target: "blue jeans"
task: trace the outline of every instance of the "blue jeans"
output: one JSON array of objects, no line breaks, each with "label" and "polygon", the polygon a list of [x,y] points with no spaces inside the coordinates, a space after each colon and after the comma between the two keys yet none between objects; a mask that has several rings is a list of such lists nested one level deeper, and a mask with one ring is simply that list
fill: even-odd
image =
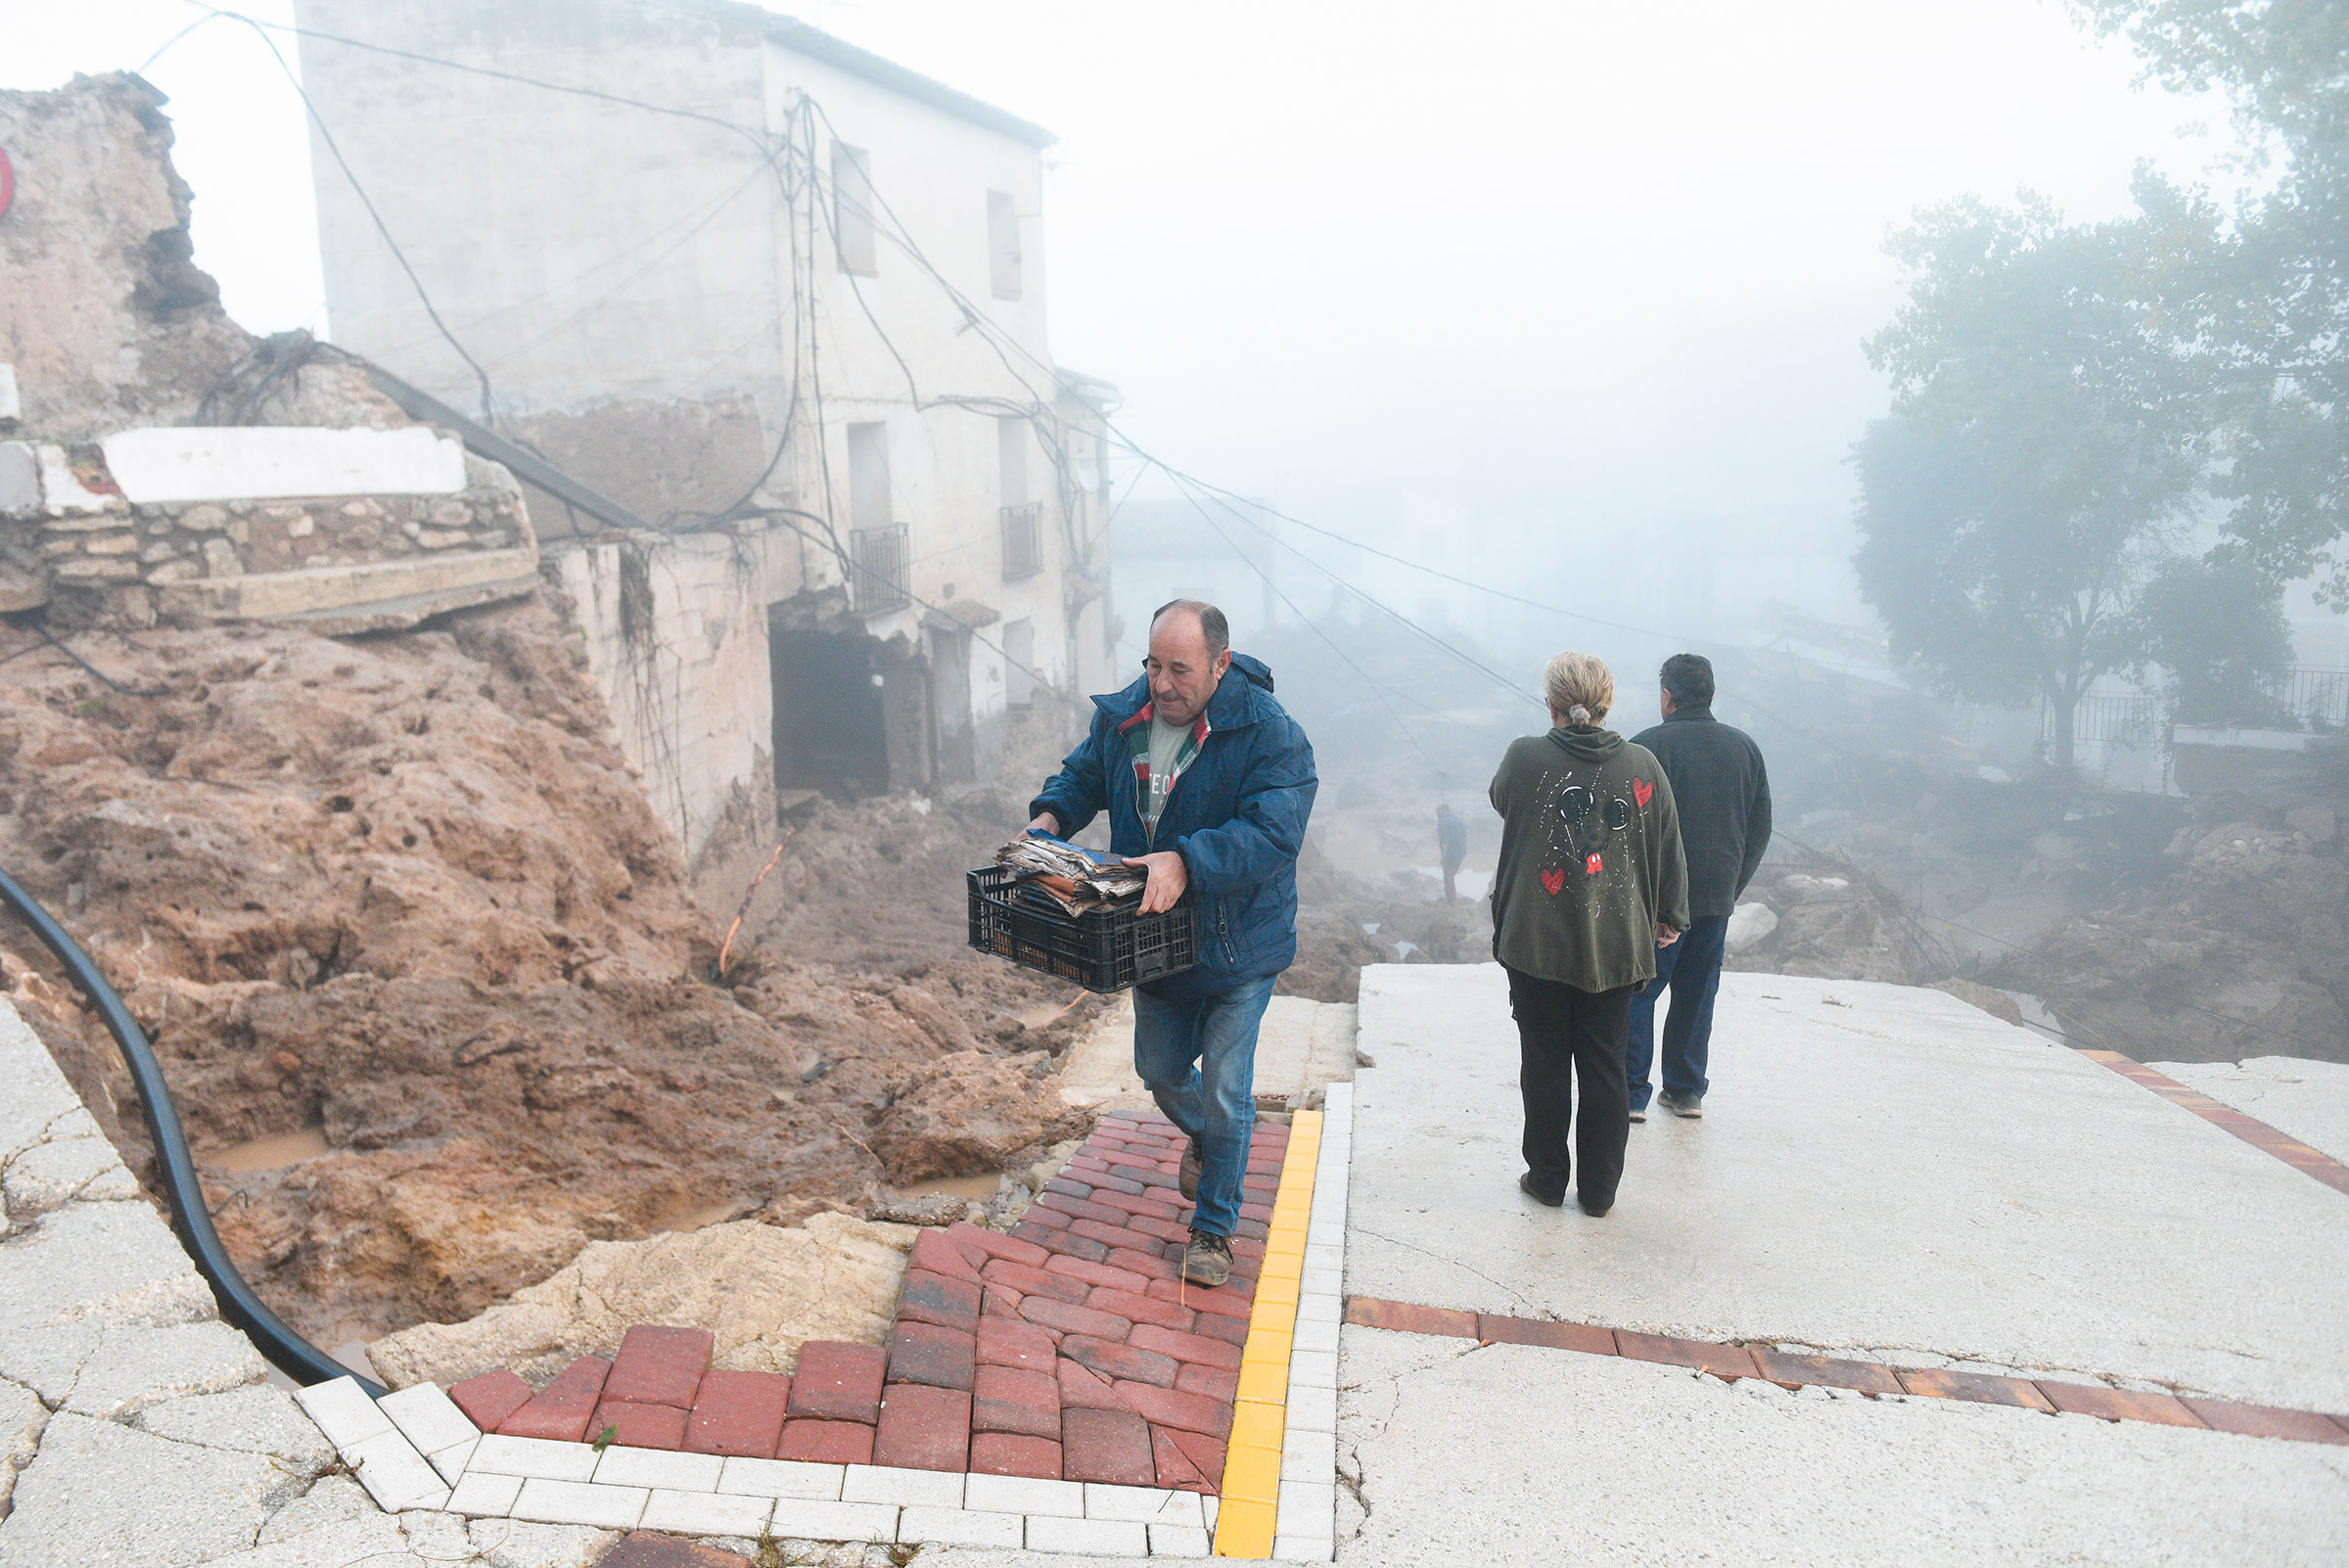
[{"label": "blue jeans", "polygon": [[1163,1113],[1182,1130],[1203,1143],[1203,1169],[1191,1226],[1213,1234],[1231,1236],[1238,1219],[1254,1120],[1253,1070],[1261,1021],[1273,992],[1275,977],[1265,977],[1209,996],[1169,1000],[1135,990],[1134,1066]]},{"label": "blue jeans", "polygon": [[1706,1071],[1715,1001],[1725,949],[1727,916],[1699,916],[1676,944],[1657,951],[1657,977],[1637,993],[1631,1006],[1627,1051],[1627,1071],[1630,1106],[1643,1111],[1652,1095],[1649,1073],[1654,1051],[1655,1001],[1669,985],[1672,996],[1663,1031],[1662,1088],[1679,1099],[1701,1099],[1709,1085]]}]

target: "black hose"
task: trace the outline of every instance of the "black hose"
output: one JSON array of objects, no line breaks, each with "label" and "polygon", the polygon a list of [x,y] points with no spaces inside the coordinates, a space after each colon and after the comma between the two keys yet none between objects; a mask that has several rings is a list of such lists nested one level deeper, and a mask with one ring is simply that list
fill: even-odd
[{"label": "black hose", "polygon": [[12,878],[0,870],[0,899],[40,938],[99,1012],[127,1064],[141,1101],[172,1215],[172,1228],[216,1296],[225,1319],[243,1331],[272,1364],[305,1386],[351,1375],[371,1397],[380,1398],[387,1390],[367,1378],[359,1377],[294,1331],[258,1298],[226,1253],[207,1209],[197,1172],[163,1075],[148,1039],[113,987],[71,936]]}]

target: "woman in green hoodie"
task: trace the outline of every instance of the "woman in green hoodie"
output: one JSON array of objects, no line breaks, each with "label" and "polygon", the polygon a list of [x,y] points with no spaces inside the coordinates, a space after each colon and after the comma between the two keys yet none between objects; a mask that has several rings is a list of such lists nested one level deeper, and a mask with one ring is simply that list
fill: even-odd
[{"label": "woman in green hoodie", "polygon": [[[1492,783],[1490,797],[1504,825],[1493,891],[1496,956],[1506,970],[1521,1044],[1521,1086],[1525,1116],[1523,1191],[1545,1206],[1560,1207],[1575,1165],[1568,1155],[1568,1124],[1580,1162],[1577,1199],[1586,1213],[1599,1217],[1612,1206],[1623,1168],[1629,1122],[1625,1060],[1629,1009],[1635,994],[1656,973],[1656,950],[1677,941],[1689,922],[1685,864],[1670,782],[1651,752],[1600,726],[1615,696],[1612,674],[1600,659],[1571,651],[1552,658],[1543,675],[1551,731],[1512,742]],[[1583,1094],[1579,1121],[1573,1116],[1576,1079]]]}]

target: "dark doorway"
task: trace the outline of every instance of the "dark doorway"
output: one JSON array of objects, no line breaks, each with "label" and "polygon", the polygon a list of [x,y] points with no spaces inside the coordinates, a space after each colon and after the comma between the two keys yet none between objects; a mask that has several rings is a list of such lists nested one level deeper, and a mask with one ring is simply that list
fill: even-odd
[{"label": "dark doorway", "polygon": [[780,605],[770,608],[770,646],[775,781],[778,790],[814,789],[849,800],[886,792],[890,786],[890,759],[884,720],[882,676],[876,662],[879,645],[865,635],[781,625]]}]

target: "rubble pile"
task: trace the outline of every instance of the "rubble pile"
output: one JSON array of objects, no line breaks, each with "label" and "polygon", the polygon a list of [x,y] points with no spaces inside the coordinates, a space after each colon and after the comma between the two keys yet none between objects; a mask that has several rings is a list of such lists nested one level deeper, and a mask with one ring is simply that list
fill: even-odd
[{"label": "rubble pile", "polygon": [[2040,994],[2081,1043],[2121,1049],[2141,1060],[2218,1061],[2276,1053],[2349,1062],[2349,857],[2344,857],[2344,806],[2309,804],[2190,826],[2177,835],[2167,857],[2176,869],[2167,886],[2060,922],[1991,969],[1992,983]]},{"label": "rubble pile", "polygon": [[[587,1244],[739,1215],[787,1223],[828,1207],[863,1211],[889,1179],[998,1167],[1067,1135],[1071,1113],[1035,1075],[1042,1055],[998,1055],[1003,979],[963,990],[915,982],[903,957],[880,979],[819,965],[738,964],[732,991],[713,984],[714,923],[689,897],[678,849],[621,758],[559,605],[536,598],[444,617],[430,629],[344,641],[284,624],[80,634],[71,643],[126,696],[22,628],[0,650],[0,859],[71,926],[155,1038],[201,1160],[258,1138],[312,1130],[328,1151],[279,1170],[208,1173],[221,1232],[263,1294],[308,1331],[376,1332],[424,1318],[461,1318],[564,1266]],[[101,1030],[8,931],[0,974],[138,1171],[148,1156],[128,1083]]]}]

